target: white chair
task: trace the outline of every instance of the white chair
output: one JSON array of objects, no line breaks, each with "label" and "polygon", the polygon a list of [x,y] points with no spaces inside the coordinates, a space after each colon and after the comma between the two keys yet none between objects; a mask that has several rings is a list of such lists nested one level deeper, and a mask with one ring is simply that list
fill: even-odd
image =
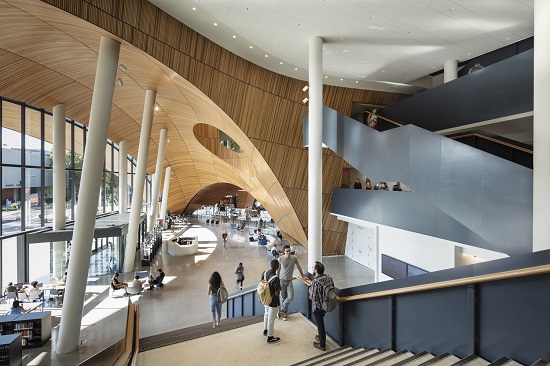
[{"label": "white chair", "polygon": [[17,299],[24,302],[28,300],[28,296],[26,292],[16,292],[17,295]]},{"label": "white chair", "polygon": [[[35,300],[42,301],[40,294],[41,293],[35,292],[30,292],[29,295],[29,301],[34,302]],[[41,305],[43,311],[43,305],[44,307],[43,301]]]},{"label": "white chair", "polygon": [[143,290],[143,286],[141,285],[139,286],[131,286],[127,287],[127,294],[130,296],[138,294],[141,294]]},{"label": "white chair", "polygon": [[17,299],[17,293],[15,292],[7,292],[6,294],[6,298],[8,301],[12,301],[13,303],[13,300]]}]

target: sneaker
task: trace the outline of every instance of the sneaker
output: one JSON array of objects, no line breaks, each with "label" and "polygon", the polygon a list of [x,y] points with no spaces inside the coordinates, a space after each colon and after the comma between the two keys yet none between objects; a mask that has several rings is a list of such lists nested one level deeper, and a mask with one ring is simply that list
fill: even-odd
[{"label": "sneaker", "polygon": [[278,319],[282,317],[282,315],[283,311],[279,309],[277,312],[276,316]]},{"label": "sneaker", "polygon": [[319,343],[320,341],[320,339],[318,335],[315,336],[315,341]]},{"label": "sneaker", "polygon": [[263,331],[263,335],[266,336],[268,335],[268,333],[267,329]]},{"label": "sneaker", "polygon": [[313,346],[318,349],[324,351],[326,351],[326,347],[321,346],[320,343],[316,342],[313,342]]},{"label": "sneaker", "polygon": [[270,336],[267,338],[267,342],[270,343],[274,343],[280,341],[280,337],[276,337]]},{"label": "sneaker", "polygon": [[287,321],[288,314],[285,312],[284,311],[282,318],[283,321]]}]

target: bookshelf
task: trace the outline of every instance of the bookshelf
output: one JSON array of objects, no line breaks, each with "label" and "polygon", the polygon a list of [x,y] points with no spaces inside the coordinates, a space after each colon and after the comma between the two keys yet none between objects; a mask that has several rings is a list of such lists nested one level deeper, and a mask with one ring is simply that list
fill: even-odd
[{"label": "bookshelf", "polygon": [[18,316],[12,323],[14,333],[21,333],[21,343],[23,348],[41,347],[48,342],[51,336],[51,316],[50,312],[30,312]]},{"label": "bookshelf", "polygon": [[12,334],[0,336],[0,365],[18,366],[22,365],[22,338],[21,334],[17,333],[16,334]]}]

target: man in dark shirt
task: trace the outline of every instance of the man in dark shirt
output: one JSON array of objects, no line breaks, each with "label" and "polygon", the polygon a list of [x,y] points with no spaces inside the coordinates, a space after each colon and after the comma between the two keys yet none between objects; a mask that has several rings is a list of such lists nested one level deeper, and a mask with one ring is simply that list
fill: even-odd
[{"label": "man in dark shirt", "polygon": [[362,186],[360,182],[359,178],[357,178],[354,184],[354,189],[362,189]]},{"label": "man in dark shirt", "polygon": [[276,276],[276,273],[279,268],[279,262],[276,258],[270,262],[270,269],[263,273],[261,279],[265,278],[268,282],[273,276],[275,276],[270,283],[270,291],[272,298],[272,302],[268,305],[264,305],[265,312],[264,315],[264,330],[263,332],[264,336],[268,336],[267,341],[269,343],[274,343],[279,341],[280,337],[273,337],[274,329],[274,325],[277,311],[280,304],[279,294],[280,290],[280,281],[278,276]]},{"label": "man in dark shirt", "polygon": [[154,280],[152,275],[150,277],[148,281],[148,282],[150,286],[148,290],[153,290],[153,289],[155,285],[158,287],[163,287],[163,280],[165,276],[165,273],[161,270],[163,269],[158,269],[158,275]]},{"label": "man in dark shirt", "polygon": [[323,351],[326,351],[326,333],[324,323],[324,317],[326,313],[322,308],[323,296],[324,296],[323,289],[323,285],[326,283],[330,284],[334,287],[332,278],[324,273],[324,266],[321,262],[316,262],[313,272],[314,277],[309,291],[309,297],[312,301],[312,310],[317,324],[318,332],[313,343],[314,347]]}]

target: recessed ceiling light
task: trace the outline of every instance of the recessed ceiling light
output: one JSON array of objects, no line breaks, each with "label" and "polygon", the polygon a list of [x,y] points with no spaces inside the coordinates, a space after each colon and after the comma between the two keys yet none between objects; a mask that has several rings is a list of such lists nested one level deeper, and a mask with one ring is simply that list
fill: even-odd
[{"label": "recessed ceiling light", "polygon": [[345,79],[342,78],[339,80],[343,81]]},{"label": "recessed ceiling light", "polygon": [[355,82],[356,83],[358,83],[357,79]]},{"label": "recessed ceiling light", "polygon": [[297,69],[299,68],[295,68],[295,71],[299,70]]},{"label": "recessed ceiling light", "polygon": [[329,78],[327,77],[329,76],[325,76],[325,79]]},{"label": "recessed ceiling light", "polygon": [[194,7],[191,9],[194,11],[197,9]]},{"label": "recessed ceiling light", "polygon": [[266,53],[265,57],[267,58],[268,56]]},{"label": "recessed ceiling light", "polygon": [[384,71],[386,70],[381,70],[382,73],[386,72]]},{"label": "recessed ceiling light", "polygon": [[283,63],[284,62],[280,62],[281,66]]},{"label": "recessed ceiling light", "polygon": [[248,47],[251,49],[254,47],[252,46]]},{"label": "recessed ceiling light", "polygon": [[345,38],[342,37],[339,39],[343,40]]},{"label": "recessed ceiling light", "polygon": [[236,38],[236,35],[231,36],[234,38]]},{"label": "recessed ceiling light", "polygon": [[217,26],[219,24],[215,23],[214,22],[214,26]]}]

